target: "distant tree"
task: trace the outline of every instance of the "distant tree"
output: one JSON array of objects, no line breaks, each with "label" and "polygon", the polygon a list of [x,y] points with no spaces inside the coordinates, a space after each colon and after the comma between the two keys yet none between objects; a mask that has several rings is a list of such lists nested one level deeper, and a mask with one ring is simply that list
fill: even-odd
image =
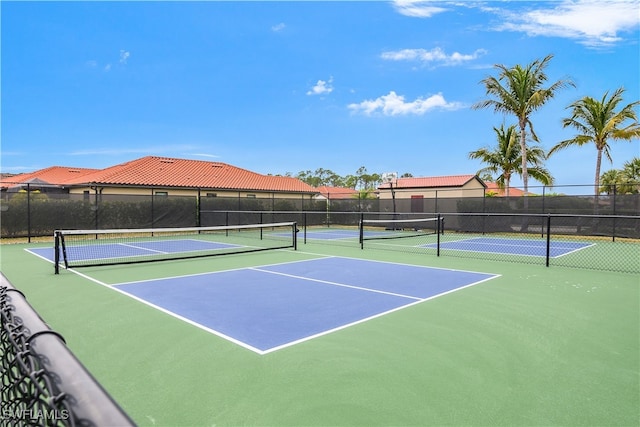
[{"label": "distant tree", "polygon": [[399,177],[404,178],[410,178],[414,176],[411,173],[407,172],[406,172],[404,173]]},{"label": "distant tree", "polygon": [[[488,77],[481,81],[486,90],[486,94],[494,98],[474,104],[473,108],[478,109],[491,107],[497,112],[514,115],[517,119],[520,133],[521,171],[524,188],[526,197],[528,190],[528,176],[527,128],[529,129],[532,141],[539,142],[531,121],[531,115],[548,101],[554,97],[557,91],[568,86],[575,86],[571,80],[559,80],[546,87],[543,87],[548,78],[544,71],[554,55],[549,55],[541,60],[536,60],[524,67],[517,65],[513,67],[508,67],[499,64],[494,66],[498,71],[498,77]],[[525,211],[528,207],[528,202],[525,196],[524,203]]]},{"label": "distant tree", "polygon": [[640,192],[640,157],[635,157],[623,165],[622,176],[623,174],[622,184],[628,186],[626,193],[631,193],[636,194]]},{"label": "distant tree", "polygon": [[598,194],[612,194],[618,186],[620,182],[621,178],[621,171],[616,169],[612,169],[602,174],[600,178],[600,185],[598,190]]},{"label": "distant tree", "polygon": [[376,198],[375,194],[375,190],[373,188],[370,188],[366,189],[362,189],[358,191],[358,193],[353,195],[352,197],[356,199],[362,200],[369,199],[374,199]]},{"label": "distant tree", "polygon": [[295,176],[299,179],[314,187],[327,186],[339,187],[344,185],[344,179],[334,172],[328,169],[319,168],[312,172],[309,170],[305,171],[301,171]]},{"label": "distant tree", "polygon": [[[634,107],[640,104],[640,100],[633,102],[616,111],[619,104],[623,101],[622,96],[624,92],[624,88],[619,88],[609,97],[608,90],[600,101],[590,97],[584,97],[569,106],[572,112],[571,117],[563,119],[563,127],[574,127],[579,133],[572,138],[560,142],[549,150],[549,156],[560,150],[573,146],[581,146],[594,144],[597,152],[594,189],[596,196],[600,189],[600,172],[603,153],[608,160],[612,161],[610,151],[609,140],[629,141],[640,137],[640,125]],[[623,125],[629,120],[629,124]]]},{"label": "distant tree", "polygon": [[622,169],[613,169],[601,174],[600,181],[599,193],[612,194],[614,191],[619,194],[638,194],[640,191],[640,158],[635,157],[624,164]]},{"label": "distant tree", "polygon": [[[511,178],[514,173],[519,175],[523,175],[522,162],[522,155],[521,146],[518,142],[518,134],[514,125],[505,128],[503,123],[499,128],[494,127],[497,139],[497,146],[493,148],[482,148],[469,153],[470,159],[478,159],[488,165],[480,170],[476,174],[497,174],[496,182],[499,188],[504,189],[507,197],[509,196],[509,191]],[[546,157],[543,149],[538,146],[530,146],[527,161],[529,174],[535,179],[546,185],[553,183],[553,179],[550,173],[543,165]]]},{"label": "distant tree", "polygon": [[367,170],[365,166],[361,166],[356,172],[356,186],[353,188],[366,190],[369,189],[375,189],[381,181],[381,175],[376,173],[372,174],[367,173]]}]

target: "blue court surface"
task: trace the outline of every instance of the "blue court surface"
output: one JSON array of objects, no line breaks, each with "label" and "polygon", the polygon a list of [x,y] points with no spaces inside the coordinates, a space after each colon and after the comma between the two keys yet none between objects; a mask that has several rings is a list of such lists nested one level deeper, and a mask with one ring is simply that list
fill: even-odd
[{"label": "blue court surface", "polygon": [[[138,257],[156,254],[186,253],[191,252],[218,250],[229,248],[240,247],[239,245],[229,244],[196,239],[174,239],[168,240],[141,241],[133,243],[104,243],[89,245],[68,246],[66,250],[68,259],[76,261],[86,261],[116,258]],[[54,249],[50,247],[48,248],[35,248],[26,250],[49,261],[54,262]]]},{"label": "blue court surface", "polygon": [[[478,237],[474,238],[443,242],[440,243],[440,248],[446,250],[450,250],[493,253],[500,254],[533,256],[546,257],[547,247],[546,239],[535,240],[508,238]],[[564,241],[550,241],[549,256],[552,258],[557,258],[593,245],[594,244],[587,243]],[[422,245],[419,247],[434,248],[438,246],[434,244]]]},{"label": "blue court surface", "polygon": [[260,354],[268,353],[316,337],[497,277],[493,274],[442,269],[338,257],[328,257],[310,260],[194,275],[118,284],[114,285],[118,290],[170,314]]}]

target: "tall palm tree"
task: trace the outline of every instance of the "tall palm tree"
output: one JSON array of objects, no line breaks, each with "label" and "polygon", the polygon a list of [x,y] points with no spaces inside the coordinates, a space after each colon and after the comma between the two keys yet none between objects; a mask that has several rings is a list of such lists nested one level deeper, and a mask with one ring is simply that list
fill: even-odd
[{"label": "tall palm tree", "polygon": [[526,197],[528,190],[528,176],[527,129],[529,129],[533,141],[539,142],[531,121],[531,114],[540,108],[549,100],[553,98],[558,90],[575,84],[569,79],[562,79],[555,82],[546,87],[542,87],[548,79],[545,70],[554,55],[549,55],[541,60],[536,60],[524,67],[517,65],[510,68],[500,64],[494,66],[498,71],[498,77],[488,77],[481,81],[485,86],[486,94],[495,97],[475,104],[471,108],[478,109],[492,107],[497,112],[515,115],[517,119],[520,132],[521,170],[525,194],[524,205],[526,211],[528,207],[528,201]]},{"label": "tall palm tree", "polygon": [[[552,147],[547,155],[551,155],[560,150],[573,146],[581,146],[594,143],[597,153],[594,188],[594,195],[598,195],[600,184],[600,172],[603,153],[612,162],[609,141],[614,140],[629,141],[640,136],[640,125],[634,107],[640,105],[640,101],[633,102],[623,107],[618,111],[615,110],[623,100],[622,96],[624,92],[624,88],[619,88],[609,97],[608,90],[600,101],[587,96],[575,102],[568,107],[573,111],[571,117],[563,119],[563,127],[572,127],[579,131],[577,135],[570,139],[565,140]],[[623,126],[628,120],[632,121],[627,125]]]},{"label": "tall palm tree", "polygon": [[[505,129],[504,124],[498,128],[494,127],[497,139],[497,146],[493,148],[482,148],[469,153],[469,158],[482,160],[481,161],[488,165],[477,172],[479,175],[485,173],[498,174],[496,182],[500,188],[505,189],[506,196],[509,196],[510,181],[513,174],[517,174],[522,175],[522,155],[521,147],[518,141],[518,135],[515,125],[511,125]],[[541,147],[537,146],[529,147],[527,160],[528,166],[528,171],[533,178],[546,185],[553,184],[553,179],[549,171],[542,166],[546,157],[544,151]]]}]

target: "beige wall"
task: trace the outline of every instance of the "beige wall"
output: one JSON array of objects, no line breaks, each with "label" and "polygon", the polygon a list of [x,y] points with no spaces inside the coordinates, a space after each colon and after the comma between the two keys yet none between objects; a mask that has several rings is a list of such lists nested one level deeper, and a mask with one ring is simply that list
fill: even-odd
[{"label": "beige wall", "polygon": [[[472,197],[483,197],[484,193],[484,187],[480,182],[474,179],[470,181],[462,187],[453,188],[449,187],[431,188],[395,189],[395,195],[396,199],[409,199],[413,196],[422,196],[427,199],[430,198],[449,198]],[[379,199],[392,199],[392,194],[390,189],[379,189]]]},{"label": "beige wall", "polygon": [[[309,200],[313,199],[313,194],[292,193],[278,192],[242,191],[232,191],[212,189],[200,189],[201,197],[206,197],[208,193],[214,193],[218,197],[233,197],[248,198],[249,195],[255,195],[255,198],[266,199],[276,198],[277,199],[301,199],[304,195],[304,199]],[[147,196],[159,192],[165,192],[170,196],[198,196],[198,191],[194,189],[156,188],[113,187],[100,187],[102,195],[143,195]],[[70,194],[82,194],[87,190],[91,195],[95,194],[95,190],[88,187],[69,188]]]}]

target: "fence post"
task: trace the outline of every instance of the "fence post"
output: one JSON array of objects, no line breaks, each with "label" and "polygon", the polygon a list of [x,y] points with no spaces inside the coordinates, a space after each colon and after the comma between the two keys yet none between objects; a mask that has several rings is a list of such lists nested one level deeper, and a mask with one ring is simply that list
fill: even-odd
[{"label": "fence post", "polygon": [[550,246],[551,226],[551,217],[550,213],[547,217],[547,230],[546,251],[546,267],[549,267],[550,253]]},{"label": "fence post", "polygon": [[201,190],[199,187],[197,190],[196,210],[196,216],[197,226],[201,228]]},{"label": "fence post", "polygon": [[31,205],[30,200],[31,202],[30,192],[31,192],[29,183],[27,183],[27,213],[28,243],[32,242],[31,241]]},{"label": "fence post", "polygon": [[613,189],[613,215],[612,236],[612,241],[615,242],[616,228],[616,199],[617,189],[616,184],[614,184]]},{"label": "fence post", "polygon": [[308,243],[307,242],[307,212],[305,211],[303,211],[303,222],[304,244]]},{"label": "fence post", "polygon": [[95,225],[95,229],[98,230],[99,228],[99,205],[98,188],[96,185],[94,188],[94,208],[95,213],[94,217]]},{"label": "fence post", "polygon": [[[543,185],[542,200],[542,204],[541,213],[544,214],[545,212],[545,193],[546,185]],[[541,237],[544,237],[544,227],[541,226]]]}]

